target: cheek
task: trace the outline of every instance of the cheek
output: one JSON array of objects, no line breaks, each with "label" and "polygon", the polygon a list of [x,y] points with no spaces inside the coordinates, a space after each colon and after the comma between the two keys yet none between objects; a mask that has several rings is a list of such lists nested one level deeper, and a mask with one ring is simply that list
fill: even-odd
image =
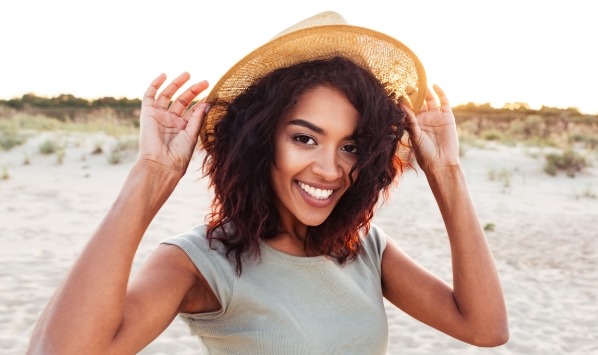
[{"label": "cheek", "polygon": [[355,182],[356,182],[359,176],[359,170],[357,169],[351,173],[351,177],[354,183]]},{"label": "cheek", "polygon": [[283,141],[282,144],[278,144],[275,146],[274,159],[274,163],[271,170],[272,185],[278,190],[277,193],[281,192],[280,190],[290,182],[292,182],[293,178],[300,170],[299,164],[304,158],[292,150],[285,146]]},{"label": "cheek", "polygon": [[275,145],[274,159],[275,167],[283,174],[294,174],[301,170],[302,168],[309,159],[309,155],[294,146],[289,140],[284,140]]},{"label": "cheek", "polygon": [[287,166],[289,162],[289,159],[287,155],[282,153],[278,150],[276,150],[274,156],[274,163],[272,168],[273,174],[277,176],[282,174],[287,170]]},{"label": "cheek", "polygon": [[357,165],[357,158],[355,157],[356,158],[347,159],[342,163],[342,167],[347,180],[350,180],[349,176],[352,176],[351,177],[354,183],[356,181],[359,175],[359,171],[360,170],[356,169],[352,171],[353,167]]}]

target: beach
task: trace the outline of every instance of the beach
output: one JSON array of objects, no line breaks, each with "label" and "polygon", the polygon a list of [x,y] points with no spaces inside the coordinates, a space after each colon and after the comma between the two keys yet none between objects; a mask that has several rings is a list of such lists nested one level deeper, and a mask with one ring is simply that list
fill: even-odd
[{"label": "beach", "polygon": [[[511,335],[508,344],[497,348],[485,349],[464,344],[413,319],[388,303],[387,310],[390,333],[388,354],[598,354],[598,159],[593,152],[593,165],[571,178],[562,173],[552,177],[543,171],[545,148],[489,144],[482,146],[465,146],[462,162],[473,200],[497,264],[507,304]],[[38,146],[55,132],[45,132],[8,151],[0,151],[0,163],[5,169],[0,184],[0,354],[24,354],[34,325],[44,307],[115,198],[135,157],[134,151],[122,154],[117,164],[106,157],[107,148],[94,155],[99,143],[107,146],[113,143],[109,136],[85,133],[71,133],[63,138],[65,149],[62,156],[40,154]],[[398,243],[411,257],[447,282],[451,282],[450,250],[440,214],[422,172],[406,171],[386,203],[381,205],[373,221]],[[211,199],[207,179],[201,179],[199,168],[203,156],[197,153],[180,184],[149,227],[134,261],[133,273],[161,240],[204,222]],[[179,318],[171,326],[139,354],[202,354],[201,345]]]}]

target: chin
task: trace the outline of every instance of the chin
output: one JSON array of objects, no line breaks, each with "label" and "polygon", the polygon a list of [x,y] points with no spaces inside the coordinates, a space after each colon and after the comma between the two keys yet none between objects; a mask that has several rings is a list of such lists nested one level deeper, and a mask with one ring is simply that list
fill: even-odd
[{"label": "chin", "polygon": [[309,227],[316,227],[321,225],[328,219],[329,215],[328,215],[324,218],[320,218],[322,217],[316,218],[306,218],[300,221],[303,223],[303,224]]}]

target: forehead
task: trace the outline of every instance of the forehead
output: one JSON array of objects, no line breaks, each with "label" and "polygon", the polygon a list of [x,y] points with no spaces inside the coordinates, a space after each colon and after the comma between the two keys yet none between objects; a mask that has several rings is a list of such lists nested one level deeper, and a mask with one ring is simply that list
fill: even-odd
[{"label": "forehead", "polygon": [[359,118],[359,113],[342,91],[332,86],[325,85],[321,85],[307,90],[300,95],[283,120],[285,124],[294,119],[298,118],[309,121],[316,124],[319,123],[324,125],[329,124],[340,126],[341,125],[350,125],[354,131]]}]

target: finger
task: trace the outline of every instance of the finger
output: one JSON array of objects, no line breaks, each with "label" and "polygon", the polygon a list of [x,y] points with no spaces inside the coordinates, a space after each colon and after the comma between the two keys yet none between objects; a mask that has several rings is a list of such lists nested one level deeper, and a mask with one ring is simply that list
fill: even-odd
[{"label": "finger", "polygon": [[142,106],[153,106],[156,94],[161,85],[163,84],[166,79],[166,75],[162,73],[158,77],[153,80],[148,88],[144,94],[142,101]]},{"label": "finger", "polygon": [[186,108],[192,103],[192,101],[208,87],[208,82],[204,80],[191,86],[180,95],[173,104],[169,107],[169,112],[173,113],[178,116],[181,117]]},{"label": "finger", "polygon": [[188,122],[191,116],[195,111],[195,110],[199,108],[199,107],[205,100],[205,98],[204,98],[199,101],[193,104],[180,118],[186,122]]},{"label": "finger", "polygon": [[205,97],[200,100],[194,103],[181,117],[185,122],[188,122],[195,109],[198,109],[201,104],[204,103],[206,98]]},{"label": "finger", "polygon": [[435,111],[439,110],[438,103],[433,91],[428,88],[426,92],[425,102],[426,102],[428,112],[429,111]]},{"label": "finger", "polygon": [[433,87],[435,92],[439,99],[440,103],[440,108],[442,112],[452,112],[452,108],[451,107],[447,96],[443,89],[439,87],[436,83]]},{"label": "finger", "polygon": [[408,127],[418,126],[418,123],[417,118],[413,111],[408,108],[404,108],[404,110],[406,114],[406,119]]},{"label": "finger", "polygon": [[198,138],[201,125],[205,116],[209,110],[210,106],[208,103],[201,103],[195,106],[194,110],[191,115],[185,129],[188,135],[194,139],[194,144],[196,144]]},{"label": "finger", "polygon": [[165,110],[169,107],[171,99],[178,90],[188,81],[190,77],[189,73],[185,72],[173,80],[158,96],[154,106],[161,108]]},{"label": "finger", "polygon": [[402,106],[402,107],[406,114],[406,120],[407,124],[406,127],[405,127],[409,134],[413,139],[418,139],[420,133],[420,129],[418,120],[415,114],[412,109],[406,106]]}]

